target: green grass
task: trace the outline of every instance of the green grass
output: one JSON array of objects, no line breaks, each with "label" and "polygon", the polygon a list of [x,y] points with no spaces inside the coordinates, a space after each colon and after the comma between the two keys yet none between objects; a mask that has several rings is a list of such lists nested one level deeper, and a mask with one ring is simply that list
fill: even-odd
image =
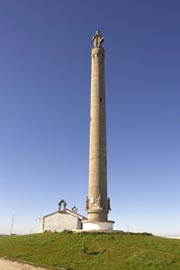
[{"label": "green grass", "polygon": [[0,237],[0,256],[6,257],[18,261],[24,261],[39,265],[50,267],[50,269],[59,269],[61,268],[77,270],[150,270],[180,270],[180,240],[162,238],[148,235],[115,233],[76,233],[64,232],[62,233],[50,233],[36,234],[24,236],[16,236]]}]

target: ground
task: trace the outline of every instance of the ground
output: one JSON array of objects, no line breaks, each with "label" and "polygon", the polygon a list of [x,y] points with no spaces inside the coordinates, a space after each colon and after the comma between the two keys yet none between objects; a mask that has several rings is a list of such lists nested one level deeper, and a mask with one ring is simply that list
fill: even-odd
[{"label": "ground", "polygon": [[180,270],[180,240],[176,239],[168,239],[154,236],[148,233],[127,233],[119,232],[105,233],[101,232],[95,233],[89,232],[75,233],[66,231],[61,233],[54,233],[48,232],[40,234],[36,234],[21,236],[12,236],[0,237],[0,258],[6,257],[10,260],[29,263],[34,268],[27,268],[24,264],[17,268],[14,264],[10,269],[5,266],[0,268],[0,270],[37,270],[36,266],[40,266],[49,270],[90,270],[88,269],[97,270],[101,269],[106,270]]},{"label": "ground", "polygon": [[48,270],[43,268],[38,267],[34,267],[34,266],[23,263],[14,262],[9,260],[3,259],[5,258],[0,258],[0,270]]}]

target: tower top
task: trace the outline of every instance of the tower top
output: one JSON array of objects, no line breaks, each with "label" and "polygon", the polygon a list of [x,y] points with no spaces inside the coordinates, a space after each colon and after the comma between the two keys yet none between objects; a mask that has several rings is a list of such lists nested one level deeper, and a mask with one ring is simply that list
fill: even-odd
[{"label": "tower top", "polygon": [[96,32],[94,36],[92,38],[94,45],[94,47],[101,47],[101,43],[105,42],[104,41],[104,37],[101,35],[100,30],[96,30]]}]

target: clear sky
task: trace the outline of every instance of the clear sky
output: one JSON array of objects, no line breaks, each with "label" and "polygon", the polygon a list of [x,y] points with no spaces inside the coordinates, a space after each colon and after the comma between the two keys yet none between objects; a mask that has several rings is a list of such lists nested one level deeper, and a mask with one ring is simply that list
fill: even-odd
[{"label": "clear sky", "polygon": [[109,1],[59,0],[0,0],[0,178],[0,233],[10,233],[12,218],[14,217],[13,233],[28,233],[37,231],[38,217],[56,211],[58,202],[64,197],[70,209],[75,203],[80,214],[87,215],[84,209],[88,185],[89,112],[90,106],[90,56],[92,44],[91,39],[96,29],[100,29],[105,39],[104,46],[106,53],[107,136],[108,160],[108,194],[111,198],[112,211],[108,218],[115,221],[115,228],[127,231],[146,231],[158,234],[180,234],[180,74],[180,0],[113,0]]}]

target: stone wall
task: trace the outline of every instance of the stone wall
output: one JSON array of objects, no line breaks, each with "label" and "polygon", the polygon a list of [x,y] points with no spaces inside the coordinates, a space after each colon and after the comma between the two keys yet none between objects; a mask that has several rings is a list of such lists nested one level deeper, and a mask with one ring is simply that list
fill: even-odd
[{"label": "stone wall", "polygon": [[82,227],[80,220],[76,217],[66,213],[58,212],[44,217],[43,216],[43,221],[41,217],[40,223],[41,223],[40,227],[40,232],[47,231],[55,231],[60,232],[66,230],[72,230],[81,229],[81,225]]}]

